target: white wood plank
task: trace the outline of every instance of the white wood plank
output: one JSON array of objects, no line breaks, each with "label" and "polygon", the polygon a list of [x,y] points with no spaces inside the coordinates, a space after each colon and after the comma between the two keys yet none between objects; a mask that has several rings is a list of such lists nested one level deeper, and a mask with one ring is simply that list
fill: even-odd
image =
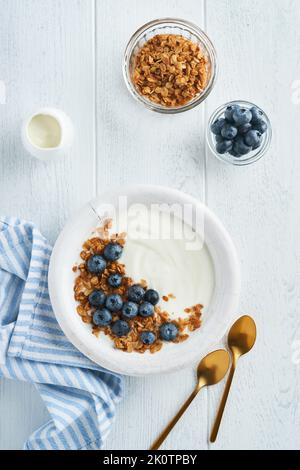
[{"label": "white wood plank", "polygon": [[0,413],[1,417],[0,426],[0,450],[15,450],[22,449],[25,441],[27,440],[30,434],[49,419],[48,413],[38,393],[33,386],[27,383],[23,383],[5,380],[0,380]]},{"label": "white wood plank", "polygon": [[[219,53],[220,71],[219,83],[209,102],[209,111],[231,99],[248,99],[263,107],[270,115],[275,132],[272,149],[264,160],[248,168],[235,168],[221,164],[208,154],[208,205],[218,214],[230,231],[238,248],[242,264],[243,280],[240,312],[254,315],[258,325],[258,343],[253,353],[241,361],[231,394],[217,445],[211,448],[224,449],[276,449],[299,448],[299,408],[297,404],[300,375],[300,369],[291,363],[291,343],[299,334],[299,295],[296,285],[296,276],[299,272],[299,243],[300,217],[297,209],[300,193],[298,178],[300,167],[299,156],[296,151],[298,139],[297,124],[300,110],[291,103],[291,83],[300,76],[298,55],[300,8],[299,2],[284,0],[243,0],[218,0],[207,3],[207,17],[208,33],[213,37]],[[210,407],[209,412],[211,425],[222,388],[211,390],[209,398]]]},{"label": "white wood plank", "polygon": [[[53,242],[72,211],[94,196],[95,127],[94,116],[94,0],[0,0],[1,21],[0,32],[0,78],[6,85],[7,98],[5,105],[0,105],[0,172],[1,178],[0,189],[1,213],[15,215],[34,221],[49,238]],[[68,155],[57,162],[43,163],[32,158],[23,150],[20,140],[20,126],[22,121],[28,114],[45,105],[62,108],[71,116],[76,129],[76,140]],[[1,419],[0,424],[0,448],[19,448],[32,430],[45,419],[45,411],[33,387],[17,383],[1,381],[0,386]]]},{"label": "white wood plank", "polygon": [[[1,0],[1,79],[6,83],[7,95],[6,105],[1,106],[1,151],[0,168],[1,178],[0,195],[2,212],[10,214],[17,213],[20,217],[32,218],[53,241],[70,213],[94,194],[93,166],[94,161],[94,0],[37,0]],[[60,161],[44,163],[32,158],[23,150],[20,140],[20,124],[29,113],[47,105],[61,108],[70,115],[75,125],[76,137],[74,144],[68,155]]]},{"label": "white wood plank", "polygon": [[[126,44],[133,33],[142,25],[151,20],[168,16],[183,18],[204,26],[204,1],[193,1],[155,0],[147,3],[136,0],[121,1],[97,0],[97,137],[98,191],[113,185],[137,183],[148,183],[168,185],[192,194],[200,199],[204,198],[204,144],[203,107],[182,115],[174,116],[159,115],[145,109],[130,96],[123,82],[121,65]],[[120,407],[120,411],[113,432],[106,445],[110,449],[147,448],[164,426],[172,417],[179,406],[191,391],[195,382],[193,370],[186,370],[175,376],[146,379],[127,379],[126,398]],[[206,448],[207,416],[206,393],[204,392],[165,444],[165,448],[176,449]]]}]

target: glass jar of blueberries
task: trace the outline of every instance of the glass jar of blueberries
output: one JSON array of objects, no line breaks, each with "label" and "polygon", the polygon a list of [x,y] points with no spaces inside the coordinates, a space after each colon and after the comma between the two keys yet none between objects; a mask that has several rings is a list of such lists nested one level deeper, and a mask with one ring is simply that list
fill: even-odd
[{"label": "glass jar of blueberries", "polygon": [[208,125],[207,138],[208,144],[211,151],[219,160],[239,166],[248,165],[257,161],[266,153],[270,146],[272,137],[272,131],[271,124],[267,115],[262,109],[251,103],[244,101],[233,101],[222,106],[215,111],[211,117]]}]

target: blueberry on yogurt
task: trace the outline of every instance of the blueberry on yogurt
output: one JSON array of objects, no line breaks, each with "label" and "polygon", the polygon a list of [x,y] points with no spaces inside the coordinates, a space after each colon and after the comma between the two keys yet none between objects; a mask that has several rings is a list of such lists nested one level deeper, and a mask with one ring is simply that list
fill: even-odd
[{"label": "blueberry on yogurt", "polygon": [[113,273],[115,274],[111,274],[108,278],[108,283],[111,287],[116,288],[120,287],[122,283],[122,279],[123,279],[121,275],[117,273]]},{"label": "blueberry on yogurt", "polygon": [[129,300],[134,302],[139,303],[144,299],[145,291],[140,284],[135,284],[129,288],[127,293],[128,299]]},{"label": "blueberry on yogurt", "polygon": [[160,330],[160,336],[163,340],[168,341],[173,341],[178,335],[179,331],[176,325],[172,323],[165,323],[161,325]]},{"label": "blueberry on yogurt", "polygon": [[154,312],[154,306],[152,303],[148,302],[143,302],[139,307],[139,315],[144,318],[147,318],[153,316]]},{"label": "blueberry on yogurt", "polygon": [[120,244],[116,243],[109,243],[105,248],[103,254],[104,254],[104,258],[108,261],[116,261],[122,256],[123,248]]},{"label": "blueberry on yogurt", "polygon": [[122,314],[125,319],[131,319],[135,318],[138,314],[139,308],[137,304],[129,301],[129,302],[124,303],[122,310]]},{"label": "blueberry on yogurt", "polygon": [[94,307],[101,307],[105,304],[106,296],[102,289],[98,290],[95,290],[89,295],[88,300],[91,306]]},{"label": "blueberry on yogurt", "polygon": [[118,337],[124,337],[128,335],[131,329],[129,325],[126,321],[120,320],[116,320],[111,327],[111,330],[114,335]]},{"label": "blueberry on yogurt", "polygon": [[102,327],[108,326],[111,324],[112,320],[112,316],[109,310],[105,308],[104,309],[98,310],[97,309],[93,315],[93,321],[94,325]]},{"label": "blueberry on yogurt", "polygon": [[107,296],[106,300],[105,305],[108,310],[112,312],[116,312],[121,310],[123,306],[123,301],[121,296],[117,294],[112,294],[108,296]]},{"label": "blueberry on yogurt", "polygon": [[154,305],[156,305],[159,301],[159,296],[158,292],[153,289],[148,289],[145,294],[144,296],[144,300],[147,302],[149,302]]},{"label": "blueberry on yogurt", "polygon": [[154,333],[150,331],[143,331],[140,335],[140,339],[143,344],[147,345],[151,345],[156,341],[156,337]]},{"label": "blueberry on yogurt", "polygon": [[106,261],[102,256],[98,255],[94,255],[89,258],[87,264],[88,271],[93,274],[101,274],[105,270],[107,265]]}]

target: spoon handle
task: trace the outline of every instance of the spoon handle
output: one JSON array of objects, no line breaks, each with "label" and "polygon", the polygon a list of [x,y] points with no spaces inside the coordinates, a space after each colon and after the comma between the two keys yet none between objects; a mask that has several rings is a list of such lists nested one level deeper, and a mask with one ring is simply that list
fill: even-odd
[{"label": "spoon handle", "polygon": [[213,427],[210,438],[210,442],[213,443],[216,441],[219,429],[224,411],[229,393],[231,386],[236,367],[234,362],[231,368],[229,374],[223,394],[217,414]]},{"label": "spoon handle", "polygon": [[173,428],[187,409],[197,395],[201,388],[197,387],[183,405],[178,412],[174,417],[169,423],[161,434],[151,447],[150,450],[158,450]]}]

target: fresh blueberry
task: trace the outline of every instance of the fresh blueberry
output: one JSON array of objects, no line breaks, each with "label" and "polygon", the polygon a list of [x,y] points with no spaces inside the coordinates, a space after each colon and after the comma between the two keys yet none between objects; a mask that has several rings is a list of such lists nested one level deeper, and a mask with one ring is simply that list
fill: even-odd
[{"label": "fresh blueberry", "polygon": [[233,116],[234,111],[240,107],[237,105],[231,105],[233,106],[229,106],[226,108],[225,115],[226,120],[230,123],[234,123]]},{"label": "fresh blueberry", "polygon": [[143,331],[140,335],[140,340],[141,340],[143,344],[147,345],[151,345],[155,342],[156,338],[155,334],[153,332],[149,331]]},{"label": "fresh blueberry", "polygon": [[265,121],[261,120],[260,122],[253,124],[253,128],[259,132],[261,134],[263,134],[267,132],[268,128],[268,126]]},{"label": "fresh blueberry", "polygon": [[127,336],[130,331],[130,327],[126,321],[120,320],[116,320],[118,321],[114,322],[111,328],[113,334],[118,337],[123,337]]},{"label": "fresh blueberry", "polygon": [[255,106],[250,109],[252,116],[252,123],[257,123],[261,121],[264,115],[263,111],[259,108]]},{"label": "fresh blueberry", "polygon": [[237,153],[237,152],[233,149],[229,151],[229,154],[236,158],[240,158],[241,156],[241,155]]},{"label": "fresh blueberry", "polygon": [[106,297],[105,293],[101,290],[94,290],[89,296],[88,298],[89,302],[92,307],[101,307],[104,305],[106,298]]},{"label": "fresh blueberry", "polygon": [[122,283],[122,276],[120,274],[116,273],[112,274],[108,277],[108,283],[111,287],[116,288],[120,287],[120,286]]},{"label": "fresh blueberry", "polygon": [[224,139],[222,135],[220,134],[221,135],[216,135],[215,138],[216,143],[220,143],[224,141]]},{"label": "fresh blueberry", "polygon": [[211,129],[212,133],[216,135],[220,135],[221,133],[222,127],[223,129],[224,124],[226,124],[226,120],[224,118],[220,118],[214,122],[211,127]]},{"label": "fresh blueberry", "polygon": [[238,128],[238,132],[240,135],[244,135],[248,133],[252,128],[252,127],[251,123],[247,123],[243,125]]},{"label": "fresh blueberry", "polygon": [[139,308],[137,304],[133,302],[127,302],[125,303],[124,304],[122,310],[123,317],[127,319],[131,319],[136,317],[138,313]]},{"label": "fresh blueberry", "polygon": [[154,306],[149,302],[145,302],[141,304],[139,308],[139,315],[145,318],[152,316],[154,313]]},{"label": "fresh blueberry", "polygon": [[252,115],[251,111],[245,108],[239,108],[235,110],[233,114],[233,118],[235,123],[238,127],[243,125],[247,123],[250,123],[252,119]]},{"label": "fresh blueberry", "polygon": [[237,139],[236,140],[233,147],[234,152],[239,156],[242,156],[247,154],[251,151],[251,147],[245,144],[245,143],[242,137],[241,137]]},{"label": "fresh blueberry", "polygon": [[251,147],[255,147],[261,143],[261,134],[256,130],[251,130],[245,135],[244,140],[246,144],[247,145]]},{"label": "fresh blueberry", "polygon": [[106,326],[110,325],[112,320],[112,316],[109,310],[105,309],[98,310],[94,313],[93,317],[93,321],[94,325],[103,327]]},{"label": "fresh blueberry", "polygon": [[120,244],[116,243],[109,243],[105,248],[103,253],[106,260],[110,261],[114,261],[118,260],[121,256],[123,251],[123,247]]},{"label": "fresh blueberry", "polygon": [[149,302],[154,305],[156,305],[159,301],[159,296],[158,292],[153,289],[150,289],[146,291],[144,298],[145,301]]},{"label": "fresh blueberry", "polygon": [[259,142],[260,143],[258,143],[254,146],[252,148],[253,151],[258,149],[262,144],[262,137]]},{"label": "fresh blueberry", "polygon": [[230,140],[224,140],[224,141],[216,145],[216,151],[220,154],[224,154],[228,152],[232,149],[233,145],[233,142]]},{"label": "fresh blueberry", "polygon": [[168,341],[173,341],[177,336],[179,331],[176,325],[172,323],[165,323],[161,325],[160,330],[160,335],[163,340]]},{"label": "fresh blueberry", "polygon": [[87,267],[89,272],[93,274],[101,274],[105,269],[107,264],[105,260],[102,256],[98,255],[93,255],[95,256],[90,257],[87,263]]},{"label": "fresh blueberry", "polygon": [[112,312],[116,312],[122,309],[123,305],[123,302],[121,296],[117,294],[112,294],[108,296],[107,297],[106,302],[105,304],[106,308]]},{"label": "fresh blueberry", "polygon": [[224,139],[228,140],[232,140],[237,136],[238,132],[237,128],[233,126],[230,124],[225,124],[223,128],[222,129],[221,133]]},{"label": "fresh blueberry", "polygon": [[129,300],[134,302],[139,303],[143,300],[145,294],[145,290],[139,285],[138,284],[131,286],[128,290],[127,295]]}]

